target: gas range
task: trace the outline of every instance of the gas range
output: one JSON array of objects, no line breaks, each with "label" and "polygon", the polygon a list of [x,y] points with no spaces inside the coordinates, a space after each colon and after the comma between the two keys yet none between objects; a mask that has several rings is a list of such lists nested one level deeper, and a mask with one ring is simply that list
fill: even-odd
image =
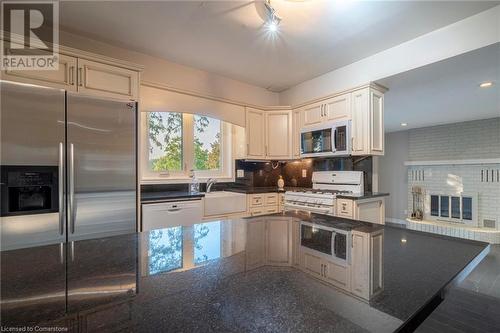
[{"label": "gas range", "polygon": [[313,188],[306,190],[289,191],[285,192],[285,210],[299,210],[329,215],[335,215],[335,203],[337,194],[354,194],[363,193],[363,172],[359,171],[322,171],[318,172],[313,172],[312,178],[313,182]]}]

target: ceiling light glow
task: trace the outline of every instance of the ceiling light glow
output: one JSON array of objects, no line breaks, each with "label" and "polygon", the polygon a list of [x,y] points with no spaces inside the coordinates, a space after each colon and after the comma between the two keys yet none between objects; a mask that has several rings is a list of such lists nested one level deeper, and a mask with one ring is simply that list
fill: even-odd
[{"label": "ceiling light glow", "polygon": [[402,127],[406,127],[408,124],[404,122],[402,123],[401,124]]},{"label": "ceiling light glow", "polygon": [[264,4],[266,9],[267,13],[266,27],[268,31],[269,32],[273,34],[278,32],[279,28],[279,25],[281,21],[281,17],[277,14],[276,10],[271,4],[271,0],[266,0]]},{"label": "ceiling light glow", "polygon": [[479,85],[482,88],[489,88],[489,87],[493,86],[493,82],[489,81],[488,82],[484,82]]},{"label": "ceiling light glow", "polygon": [[267,27],[268,31],[272,33],[276,33],[278,30],[278,25],[279,25],[276,21],[272,20],[267,23]]}]

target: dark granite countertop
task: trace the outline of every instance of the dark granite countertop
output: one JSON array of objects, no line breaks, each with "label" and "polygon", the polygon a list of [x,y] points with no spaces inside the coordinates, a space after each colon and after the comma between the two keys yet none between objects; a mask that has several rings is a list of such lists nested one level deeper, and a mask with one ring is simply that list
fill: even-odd
[{"label": "dark granite countertop", "polygon": [[[168,332],[327,332],[391,332],[400,328],[433,299],[476,258],[489,249],[489,244],[321,215],[288,212],[252,218],[210,221],[181,221],[168,228],[101,239],[76,241],[70,246],[56,244],[42,247],[2,252],[1,264],[2,296],[2,326],[42,324],[46,326],[86,327],[88,331]],[[275,231],[292,229],[301,221],[368,232],[383,230],[383,291],[368,303],[361,301],[317,280],[299,269],[291,262],[283,267],[273,267],[266,258],[266,232],[273,232],[273,242],[288,244],[285,238],[294,233]],[[52,311],[56,298],[64,300],[64,293],[50,294],[48,286],[56,282],[50,272],[61,265],[60,253],[67,253],[67,285],[75,288],[68,302],[69,315],[60,317],[60,312]],[[298,238],[292,237],[292,249],[299,249]],[[73,303],[76,298],[83,302],[77,308]]]},{"label": "dark granite countertop", "polygon": [[157,202],[168,201],[178,199],[190,199],[201,198],[205,196],[205,193],[200,192],[178,191],[158,191],[154,192],[141,192],[141,203],[152,203]]},{"label": "dark granite countertop", "polygon": [[285,187],[282,189],[277,188],[279,187],[239,187],[233,186],[235,187],[228,187],[223,190],[227,191],[250,194],[271,193],[283,193],[290,190],[297,190],[302,189],[304,188],[296,187]]},{"label": "dark granite countertop", "polygon": [[[141,191],[141,203],[148,203],[166,201],[177,199],[182,199],[199,198],[205,196],[205,192],[192,192],[186,191],[175,190],[171,191]],[[285,187],[284,189],[280,189],[277,187],[257,187],[235,186],[219,187],[215,191],[228,191],[232,192],[249,194],[270,193],[283,193],[288,190],[292,190],[303,189],[298,187]]]},{"label": "dark granite countertop", "polygon": [[343,198],[347,199],[356,200],[368,199],[378,197],[388,196],[390,195],[389,193],[375,192],[366,192],[363,194],[358,195],[342,194],[338,194],[337,193],[336,198]]}]

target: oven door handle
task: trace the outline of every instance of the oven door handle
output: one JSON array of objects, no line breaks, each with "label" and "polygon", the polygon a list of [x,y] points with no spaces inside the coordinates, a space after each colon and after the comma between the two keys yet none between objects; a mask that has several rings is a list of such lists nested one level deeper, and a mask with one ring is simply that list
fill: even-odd
[{"label": "oven door handle", "polygon": [[286,209],[287,207],[296,209],[300,210],[316,212],[326,212],[326,213],[330,211],[330,208],[323,208],[306,206],[298,205],[294,204],[286,203],[285,206]]},{"label": "oven door handle", "polygon": [[59,232],[62,236],[64,232],[65,213],[64,194],[65,193],[64,188],[64,150],[64,146],[61,141],[59,144],[59,157],[58,180],[58,189],[59,219]]}]

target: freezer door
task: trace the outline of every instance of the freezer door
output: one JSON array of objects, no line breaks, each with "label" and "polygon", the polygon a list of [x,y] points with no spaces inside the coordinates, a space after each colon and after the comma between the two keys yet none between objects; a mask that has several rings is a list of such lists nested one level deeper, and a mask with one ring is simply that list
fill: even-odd
[{"label": "freezer door", "polygon": [[[65,99],[65,92],[61,90],[5,81],[0,81],[0,117],[1,130],[0,165],[2,177],[1,190],[2,217],[0,217],[0,246],[2,251],[58,243],[65,241],[64,189]],[[43,175],[48,178],[43,188],[44,192],[37,189],[34,170],[54,170]],[[23,204],[30,209],[22,209]],[[45,207],[47,202],[51,209]]]},{"label": "freezer door", "polygon": [[135,232],[136,228],[136,110],[135,103],[85,96],[73,93],[67,93],[67,143],[68,165],[68,241],[97,238]]},{"label": "freezer door", "polygon": [[[31,322],[54,319],[64,315],[66,303],[65,237],[64,194],[64,146],[65,124],[65,94],[63,90],[52,89],[4,81],[0,81],[0,113],[1,135],[0,160],[2,171],[15,173],[26,170],[21,180],[17,175],[17,182],[1,181],[2,205],[17,205],[21,198],[25,203],[36,202],[36,197],[40,195],[35,186],[25,188],[30,178],[30,172],[35,169],[55,169],[50,178],[58,194],[56,212],[35,214],[31,210],[27,216],[22,211],[14,216],[0,216],[1,276],[0,309],[3,326],[28,326]],[[11,202],[15,196],[18,202]],[[21,191],[23,197],[17,196]]]}]

